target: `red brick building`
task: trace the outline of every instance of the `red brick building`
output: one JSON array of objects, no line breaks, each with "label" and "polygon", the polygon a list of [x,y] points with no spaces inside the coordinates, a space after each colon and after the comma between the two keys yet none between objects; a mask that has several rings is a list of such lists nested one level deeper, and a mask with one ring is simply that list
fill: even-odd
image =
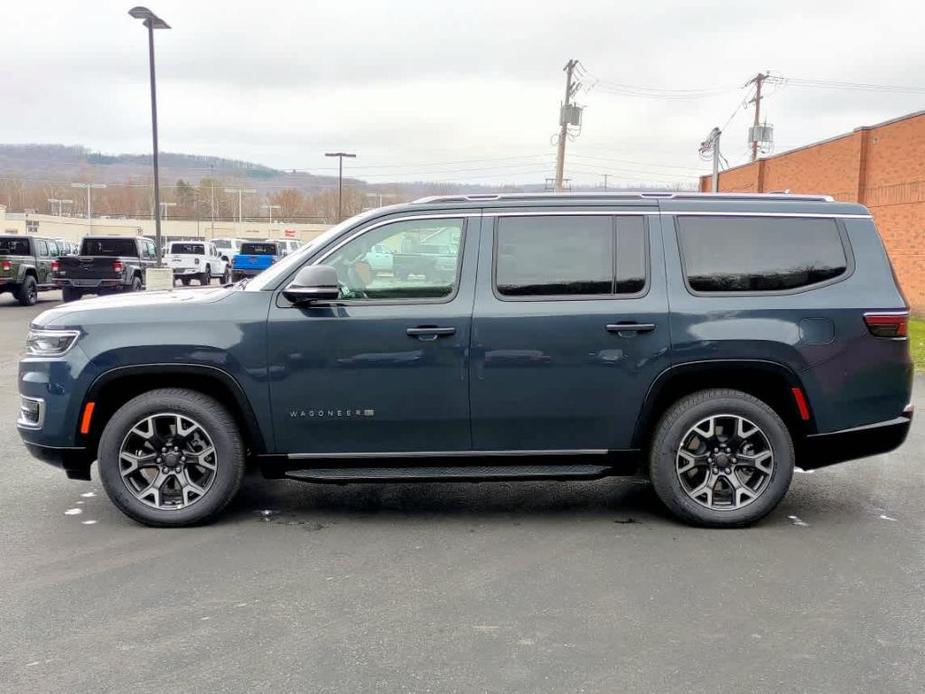
[{"label": "red brick building", "polygon": [[[794,193],[825,193],[839,200],[860,202],[871,209],[907,297],[917,314],[925,314],[925,110],[871,126],[860,127],[852,132],[720,172],[719,190],[729,192],[767,192],[788,190]],[[702,176],[699,183],[702,191],[711,191],[711,176]]]}]

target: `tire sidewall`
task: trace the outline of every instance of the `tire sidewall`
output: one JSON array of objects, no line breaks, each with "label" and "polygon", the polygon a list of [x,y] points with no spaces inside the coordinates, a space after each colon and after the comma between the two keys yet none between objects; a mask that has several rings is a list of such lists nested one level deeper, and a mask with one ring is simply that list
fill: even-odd
[{"label": "tire sidewall", "polygon": [[[788,490],[793,476],[795,457],[792,441],[786,426],[777,414],[766,405],[744,394],[740,396],[727,395],[691,404],[688,397],[673,407],[682,411],[676,418],[666,417],[670,422],[666,431],[658,434],[650,458],[650,474],[657,493],[670,510],[690,522],[711,527],[741,527],[760,520],[776,507]],[[695,423],[716,414],[728,414],[744,416],[758,426],[767,438],[774,456],[774,467],[769,482],[759,498],[741,509],[725,511],[711,510],[691,499],[683,489],[676,472],[676,457],[682,438]]]},{"label": "tire sidewall", "polygon": [[[231,417],[216,401],[206,397],[174,391],[168,395],[156,391],[136,397],[117,411],[107,424],[100,439],[98,454],[98,470],[101,481],[109,497],[118,508],[131,518],[147,525],[163,526],[192,525],[206,521],[221,511],[236,493],[241,483],[244,469],[243,447]],[[203,427],[211,439],[216,451],[217,466],[213,483],[204,496],[186,508],[177,510],[158,510],[145,505],[129,491],[121,477],[118,457],[121,445],[130,428],[145,416],[164,412],[175,412],[193,419]]]},{"label": "tire sidewall", "polygon": [[21,304],[29,306],[36,304],[38,299],[37,283],[32,275],[26,275],[20,288],[18,299]]}]

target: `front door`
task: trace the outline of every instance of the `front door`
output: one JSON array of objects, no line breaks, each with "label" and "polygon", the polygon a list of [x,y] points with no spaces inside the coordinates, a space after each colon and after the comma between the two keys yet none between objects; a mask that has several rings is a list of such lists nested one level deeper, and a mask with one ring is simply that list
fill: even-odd
[{"label": "front door", "polygon": [[[291,454],[467,451],[471,446],[469,427],[468,360],[479,230],[478,213],[469,215],[413,217],[369,222],[362,230],[310,262],[333,266],[338,274],[342,298],[327,305],[293,306],[279,293],[271,307],[268,328],[270,389],[277,451]],[[380,255],[385,250],[389,261],[368,262],[370,252]]]},{"label": "front door", "polygon": [[473,334],[471,393],[473,448],[485,451],[613,450],[629,448],[636,419],[650,383],[669,365],[669,329],[662,246],[656,209],[650,206],[624,206],[618,209],[525,212],[485,211]]}]

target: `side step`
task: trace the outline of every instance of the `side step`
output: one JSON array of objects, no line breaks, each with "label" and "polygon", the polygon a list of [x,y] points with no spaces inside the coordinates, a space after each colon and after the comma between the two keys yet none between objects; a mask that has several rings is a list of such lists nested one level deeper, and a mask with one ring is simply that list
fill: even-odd
[{"label": "side step", "polygon": [[354,482],[376,482],[393,481],[400,482],[423,481],[477,481],[595,479],[614,474],[614,468],[609,465],[581,464],[564,465],[499,465],[493,466],[377,467],[350,467],[291,470],[284,473],[284,477],[300,481],[341,483]]}]

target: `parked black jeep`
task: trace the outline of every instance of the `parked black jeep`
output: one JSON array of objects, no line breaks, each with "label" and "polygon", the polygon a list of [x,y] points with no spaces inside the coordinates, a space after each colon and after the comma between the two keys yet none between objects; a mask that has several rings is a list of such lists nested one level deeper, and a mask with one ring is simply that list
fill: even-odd
[{"label": "parked black jeep", "polygon": [[62,257],[54,274],[54,284],[61,289],[65,303],[76,300],[85,294],[101,294],[142,290],[144,286],[145,270],[156,263],[156,247],[152,241],[144,237],[128,236],[94,236],[84,238],[81,243],[79,255]]}]

